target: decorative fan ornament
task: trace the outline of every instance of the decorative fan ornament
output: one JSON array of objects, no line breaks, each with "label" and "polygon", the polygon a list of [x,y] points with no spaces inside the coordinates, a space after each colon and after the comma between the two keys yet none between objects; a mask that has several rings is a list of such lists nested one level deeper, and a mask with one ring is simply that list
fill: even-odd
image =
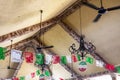
[{"label": "decorative fan ornament", "polygon": [[[120,9],[120,5],[108,8],[104,8],[102,0],[100,0],[100,3],[101,7],[98,7],[90,3],[83,0],[82,1],[82,3],[87,6],[98,11],[98,13],[94,20],[93,21],[93,22],[97,22],[101,17],[101,16],[107,12],[107,11],[111,11]],[[115,0],[113,0],[113,1],[114,1]]]},{"label": "decorative fan ornament", "polygon": [[86,71],[87,67],[87,63],[85,61],[81,61],[79,64],[79,70],[82,72]]}]

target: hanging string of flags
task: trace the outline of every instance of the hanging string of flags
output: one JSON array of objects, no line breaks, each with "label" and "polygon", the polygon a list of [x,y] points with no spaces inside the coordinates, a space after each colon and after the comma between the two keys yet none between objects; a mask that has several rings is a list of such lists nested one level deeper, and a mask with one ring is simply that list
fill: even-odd
[{"label": "hanging string of flags", "polygon": [[[81,61],[82,63],[81,58],[82,57],[78,54],[73,54],[70,56],[71,55],[67,56],[63,56],[55,55],[54,56],[50,55],[45,55],[41,53],[37,54],[36,55],[36,59],[35,63],[39,65],[41,65],[45,63],[48,64],[52,63],[55,64],[60,63],[65,64],[75,62]],[[33,63],[34,57],[33,58],[33,53],[31,52],[23,52],[19,50],[12,49],[11,52],[11,62],[21,62],[22,54],[25,58],[25,61],[28,63]],[[96,66],[101,67],[105,67],[106,69],[111,71],[116,69],[119,74],[120,72],[120,67],[115,67],[114,65],[110,64],[103,64],[105,63],[100,60],[96,60],[95,63],[96,61]],[[0,60],[4,60],[5,59],[5,55],[6,49],[2,47],[0,47]],[[86,56],[85,61],[86,62],[90,64],[93,64],[94,60],[92,57]],[[80,66],[82,65],[80,64],[79,64]]]},{"label": "hanging string of flags", "polygon": [[29,74],[25,76],[15,77],[14,77],[11,79],[4,79],[7,80],[29,80],[36,77],[37,76],[39,76],[40,79],[44,78],[46,78],[44,77],[49,78],[51,74],[50,73],[48,70],[45,70],[44,74],[43,72],[42,74],[40,70],[36,70],[36,71]]}]

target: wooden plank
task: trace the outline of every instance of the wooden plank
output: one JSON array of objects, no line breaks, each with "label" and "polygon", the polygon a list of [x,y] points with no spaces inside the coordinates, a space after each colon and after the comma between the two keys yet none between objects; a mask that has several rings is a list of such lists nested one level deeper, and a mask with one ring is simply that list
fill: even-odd
[{"label": "wooden plank", "polygon": [[101,72],[95,73],[88,75],[84,75],[83,77],[84,79],[88,78],[97,77],[104,75],[106,75],[110,73],[110,71],[105,71]]},{"label": "wooden plank", "polygon": [[[76,78],[78,78],[75,80],[83,80],[81,75],[77,74],[76,72],[67,65],[60,63],[59,64],[63,67],[69,72]],[[54,56],[55,54],[56,56],[56,53],[51,51],[52,50],[44,49],[46,50],[43,49],[45,52],[49,54]],[[39,44],[40,40],[38,43],[38,40],[35,40],[35,45],[38,46],[39,46],[40,42]],[[46,45],[42,43],[44,47],[45,45],[46,47]],[[79,76],[78,77],[78,75],[79,75]]]}]

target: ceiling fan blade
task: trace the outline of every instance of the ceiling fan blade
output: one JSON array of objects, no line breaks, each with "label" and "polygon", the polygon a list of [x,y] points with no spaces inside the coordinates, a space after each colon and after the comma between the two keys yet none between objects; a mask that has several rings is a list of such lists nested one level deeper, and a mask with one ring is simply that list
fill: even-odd
[{"label": "ceiling fan blade", "polygon": [[20,70],[15,68],[10,68],[10,69],[15,70]]},{"label": "ceiling fan blade", "polygon": [[98,14],[94,20],[93,21],[93,22],[97,22],[100,18],[102,15],[100,14]]},{"label": "ceiling fan blade", "polygon": [[87,6],[96,10],[100,10],[98,9],[100,8],[90,3],[82,1],[83,4]]},{"label": "ceiling fan blade", "polygon": [[116,7],[107,8],[107,11],[110,11],[120,9],[120,6],[114,6]]},{"label": "ceiling fan blade", "polygon": [[12,68],[9,66],[7,68],[7,69],[18,70],[20,69]]},{"label": "ceiling fan blade", "polygon": [[49,48],[53,48],[55,46],[42,46],[44,47],[39,47],[36,49],[44,49]]}]

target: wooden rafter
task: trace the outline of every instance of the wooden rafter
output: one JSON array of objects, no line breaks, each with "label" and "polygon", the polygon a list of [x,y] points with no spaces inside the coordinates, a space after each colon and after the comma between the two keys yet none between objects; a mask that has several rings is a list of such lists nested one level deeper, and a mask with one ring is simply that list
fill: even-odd
[{"label": "wooden rafter", "polygon": [[[51,25],[56,23],[58,21],[69,15],[74,12],[78,7],[79,9],[80,4],[81,6],[81,2],[82,1],[78,0],[69,7],[62,12],[62,13],[55,17],[49,20],[42,23],[42,28],[47,27]],[[8,40],[18,37],[31,32],[34,31],[38,30],[39,28],[40,30],[40,24],[39,23],[34,25],[18,30],[13,32],[0,36],[0,43],[5,41]]]},{"label": "wooden rafter", "polygon": [[[78,74],[72,69],[67,65],[60,63],[60,65],[66,69],[66,70],[72,74],[74,74],[72,75],[78,79],[76,80],[83,80],[81,75]],[[50,50],[47,49],[43,51],[45,51],[45,52],[51,55],[56,55],[56,53],[55,53]],[[40,42],[39,44],[40,40],[38,43],[38,39],[36,40],[35,41],[36,46],[39,46]],[[45,46],[43,43],[41,44]],[[78,77],[78,75],[79,75],[79,76]]]},{"label": "wooden rafter", "polygon": [[95,73],[88,75],[84,75],[83,78],[86,79],[84,78],[89,78],[96,77],[108,74],[111,72],[108,71],[105,71],[101,72]]}]

